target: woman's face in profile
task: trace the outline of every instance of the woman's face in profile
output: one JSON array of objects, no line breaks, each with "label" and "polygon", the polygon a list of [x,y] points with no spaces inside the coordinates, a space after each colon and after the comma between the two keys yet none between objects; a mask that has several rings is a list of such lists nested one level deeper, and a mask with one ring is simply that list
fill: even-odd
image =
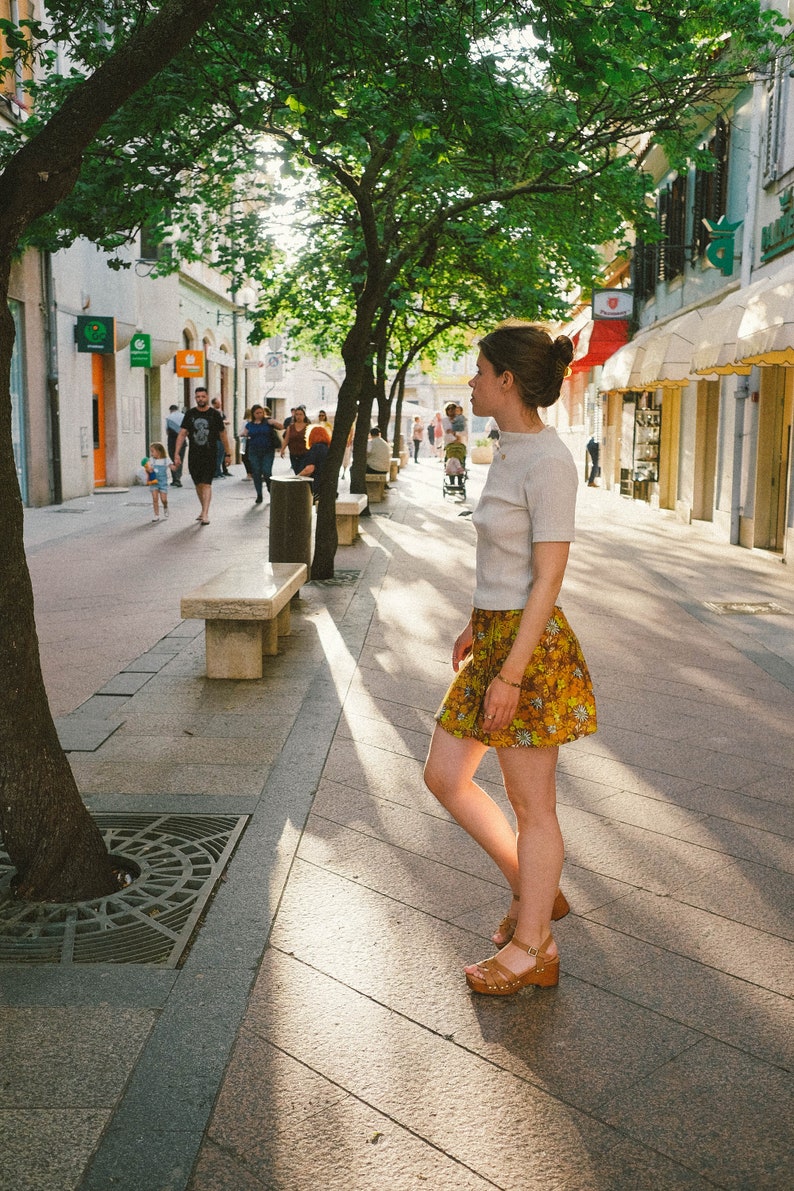
[{"label": "woman's face in profile", "polygon": [[493,366],[480,350],[477,361],[477,369],[475,375],[468,383],[472,393],[471,403],[473,412],[478,416],[491,416],[498,407],[500,397],[502,390],[500,379]]}]

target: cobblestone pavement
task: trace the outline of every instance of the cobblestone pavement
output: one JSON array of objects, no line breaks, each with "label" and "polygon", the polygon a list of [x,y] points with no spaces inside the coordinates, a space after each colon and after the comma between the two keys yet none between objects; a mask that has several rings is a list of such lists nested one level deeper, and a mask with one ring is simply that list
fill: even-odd
[{"label": "cobblestone pavement", "polygon": [[[490,953],[488,938],[506,908],[504,882],[423,788],[421,773],[437,704],[449,678],[451,641],[468,615],[475,535],[468,516],[485,472],[474,467],[466,505],[443,501],[439,465],[427,458],[406,468],[353,547],[339,549],[337,582],[303,587],[290,636],[260,682],[210,682],[204,676],[201,624],[179,621],[179,594],[243,554],[265,552],[267,515],[239,477],[216,484],[210,528],[196,529],[193,492],[173,492],[170,521],[151,526],[147,493],[137,489],[28,513],[26,522],[45,677],[77,780],[92,811],[248,815],[246,830],[183,965],[174,969],[136,964],[0,966],[0,1188],[18,1191],[254,1191],[556,1188],[578,1191],[791,1187],[792,801],[794,760],[794,620],[782,613],[722,614],[707,605],[773,603],[794,614],[794,580],[776,556],[724,546],[709,531],[593,488],[581,490],[580,526],[562,598],[594,674],[600,732],[561,751],[558,803],[568,853],[563,881],[573,912],[555,928],[563,962],[560,986],[503,1000],[478,999],[466,989],[461,965]],[[503,798],[496,765],[489,756],[480,774],[495,798]]]}]

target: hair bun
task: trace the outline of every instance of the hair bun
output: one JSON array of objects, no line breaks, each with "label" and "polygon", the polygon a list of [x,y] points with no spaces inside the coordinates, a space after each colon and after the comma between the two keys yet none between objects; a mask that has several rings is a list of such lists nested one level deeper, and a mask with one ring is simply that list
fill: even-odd
[{"label": "hair bun", "polygon": [[566,366],[571,363],[574,355],[574,346],[572,341],[568,336],[560,335],[554,341],[552,347],[555,357],[562,365]]}]

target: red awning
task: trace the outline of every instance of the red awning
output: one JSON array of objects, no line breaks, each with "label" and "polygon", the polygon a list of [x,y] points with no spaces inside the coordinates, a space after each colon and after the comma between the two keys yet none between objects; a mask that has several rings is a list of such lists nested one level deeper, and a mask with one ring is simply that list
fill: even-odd
[{"label": "red awning", "polygon": [[573,373],[579,373],[604,364],[607,359],[628,342],[628,320],[599,319],[588,322],[575,338],[575,355],[571,367]]}]

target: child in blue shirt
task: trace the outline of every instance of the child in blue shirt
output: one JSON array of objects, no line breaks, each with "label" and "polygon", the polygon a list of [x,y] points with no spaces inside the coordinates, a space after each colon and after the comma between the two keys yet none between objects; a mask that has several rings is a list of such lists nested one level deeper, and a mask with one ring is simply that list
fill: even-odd
[{"label": "child in blue shirt", "polygon": [[148,477],[147,486],[151,489],[153,504],[153,523],[159,522],[159,501],[162,501],[163,520],[168,519],[168,467],[166,450],[163,444],[158,442],[152,442],[149,447],[150,457],[142,462]]}]

